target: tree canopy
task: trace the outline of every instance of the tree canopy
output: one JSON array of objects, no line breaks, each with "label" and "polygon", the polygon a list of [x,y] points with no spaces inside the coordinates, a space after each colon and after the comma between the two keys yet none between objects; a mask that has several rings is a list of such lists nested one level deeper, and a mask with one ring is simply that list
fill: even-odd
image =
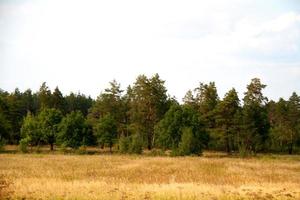
[{"label": "tree canopy", "polygon": [[262,91],[267,87],[259,78],[253,78],[246,87],[246,91],[240,101],[237,91],[233,88],[228,91],[223,98],[219,97],[215,82],[201,83],[194,89],[189,89],[180,103],[168,93],[165,83],[157,73],[152,76],[139,75],[133,83],[124,90],[116,80],[111,81],[108,88],[104,89],[95,100],[90,97],[80,93],[72,93],[65,95],[57,87],[52,91],[44,81],[37,92],[28,89],[22,92],[17,88],[11,93],[0,89],[0,140],[1,144],[5,142],[9,144],[50,145],[51,151],[56,144],[76,149],[83,145],[97,145],[126,152],[141,153],[145,147],[150,150],[154,149],[169,150],[175,155],[201,154],[203,149],[224,151],[228,153],[253,154],[260,152],[286,152],[290,154],[298,153],[300,149],[300,97],[294,91],[288,99],[281,98],[277,101],[269,100]]}]

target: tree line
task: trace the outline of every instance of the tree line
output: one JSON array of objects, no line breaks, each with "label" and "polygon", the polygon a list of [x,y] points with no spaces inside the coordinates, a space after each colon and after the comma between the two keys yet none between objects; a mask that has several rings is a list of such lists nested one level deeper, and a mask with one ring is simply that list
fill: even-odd
[{"label": "tree line", "polygon": [[263,90],[266,86],[257,78],[252,79],[241,101],[234,87],[226,93],[223,99],[218,96],[217,89],[214,82],[201,83],[195,89],[187,91],[181,103],[169,95],[165,86],[165,81],[156,74],[151,77],[139,75],[133,84],[128,86],[126,91],[122,90],[120,84],[114,80],[110,83],[110,87],[106,89],[95,99],[80,93],[71,93],[65,96],[61,93],[58,87],[52,92],[44,82],[38,91],[34,93],[29,89],[21,93],[18,89],[10,93],[0,89],[0,144],[19,144],[22,151],[26,151],[28,145],[33,146],[48,145],[52,151],[55,145],[76,149],[82,146],[98,146],[102,148],[107,147],[111,150],[115,149],[122,153],[142,153],[143,149],[158,149],[162,151],[169,150],[172,155],[200,155],[203,149],[225,151],[230,154],[237,153],[244,155],[260,152],[286,152],[290,154],[298,152],[300,144],[300,97],[294,91],[288,100],[281,98],[276,102],[268,99],[263,95]]}]

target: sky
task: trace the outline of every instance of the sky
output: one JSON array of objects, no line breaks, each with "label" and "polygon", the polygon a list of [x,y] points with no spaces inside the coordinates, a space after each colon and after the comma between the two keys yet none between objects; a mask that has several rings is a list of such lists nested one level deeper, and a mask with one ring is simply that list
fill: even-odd
[{"label": "sky", "polygon": [[44,80],[52,91],[57,85],[66,96],[70,91],[83,93],[95,98],[108,86],[109,81],[115,79],[120,82],[123,89],[134,82],[139,73],[150,76],[157,72],[163,79],[170,95],[176,97],[180,102],[187,90],[197,88],[200,82],[207,83],[215,80],[220,98],[234,86],[241,98],[252,78],[258,77],[267,86],[263,93],[269,98],[277,101],[279,97],[288,98],[294,90],[300,95],[300,0],[220,0],[201,1],[153,0],[149,1],[137,0],[112,0],[108,1],[74,0],[54,0],[50,1],[42,0],[0,0],[0,88],[7,91],[12,91],[17,87],[23,91],[30,87],[34,92],[38,90]]}]

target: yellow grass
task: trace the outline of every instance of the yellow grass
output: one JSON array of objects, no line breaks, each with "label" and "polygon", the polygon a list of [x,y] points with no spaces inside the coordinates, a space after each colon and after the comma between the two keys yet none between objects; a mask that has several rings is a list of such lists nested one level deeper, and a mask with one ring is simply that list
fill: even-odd
[{"label": "yellow grass", "polygon": [[212,154],[206,154],[202,157],[154,157],[119,155],[82,155],[42,154],[0,154],[0,192],[1,198],[24,199],[139,199],[264,199],[300,199],[300,156],[277,156],[272,158],[268,156],[248,159],[217,157]]}]

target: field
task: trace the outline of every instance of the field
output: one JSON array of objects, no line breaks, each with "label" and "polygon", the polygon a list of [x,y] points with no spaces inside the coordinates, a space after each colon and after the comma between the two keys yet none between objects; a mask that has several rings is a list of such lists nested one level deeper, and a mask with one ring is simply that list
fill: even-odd
[{"label": "field", "polygon": [[147,156],[94,154],[96,155],[65,155],[61,153],[44,153],[36,154],[4,153],[0,154],[0,191],[1,199],[79,199],[146,199],[244,199],[300,199],[300,156],[268,155],[260,155],[254,158],[245,159],[227,156],[217,153],[205,152],[202,157],[155,157]]}]

